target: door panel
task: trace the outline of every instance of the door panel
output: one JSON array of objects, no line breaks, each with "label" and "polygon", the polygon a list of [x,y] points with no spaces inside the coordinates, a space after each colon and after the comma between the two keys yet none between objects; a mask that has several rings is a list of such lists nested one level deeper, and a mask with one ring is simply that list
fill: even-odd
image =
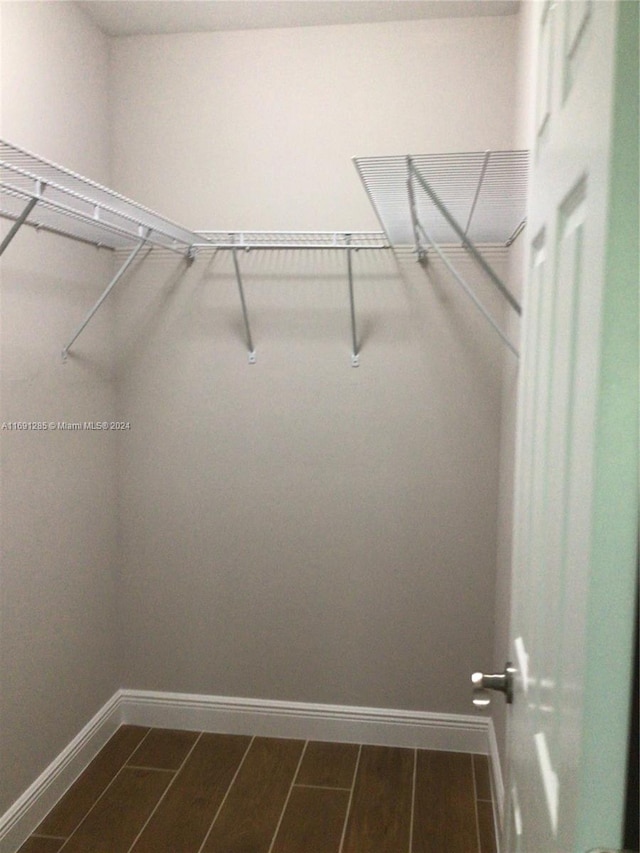
[{"label": "door panel", "polygon": [[[621,60],[621,45],[637,22],[637,4],[579,0],[539,4],[537,65],[536,132],[528,223],[532,235],[523,313],[514,521],[512,645],[509,656],[516,664],[516,689],[508,723],[508,819],[504,846],[508,853],[579,853],[598,846],[620,847],[625,769],[624,743],[601,749],[612,726],[624,741],[631,665],[634,590],[636,582],[638,499],[637,476],[637,344],[638,278],[629,275],[637,261],[637,237],[624,240],[614,228],[617,199],[612,182],[622,162],[633,162],[630,140],[622,150],[617,135],[619,110],[633,107],[633,92],[619,92],[630,85],[628,47]],[[613,323],[611,305],[620,321],[620,305],[636,313],[635,321]],[[635,371],[612,355],[617,352],[635,353]],[[612,514],[615,518],[616,536],[611,535]],[[620,77],[621,61],[628,71]]]}]

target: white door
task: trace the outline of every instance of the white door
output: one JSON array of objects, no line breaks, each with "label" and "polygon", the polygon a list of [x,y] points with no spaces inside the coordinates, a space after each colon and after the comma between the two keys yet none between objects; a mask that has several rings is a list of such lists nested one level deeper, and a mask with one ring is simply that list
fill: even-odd
[{"label": "white door", "polygon": [[536,127],[528,224],[529,268],[524,308],[518,427],[511,639],[516,692],[509,712],[507,810],[504,850],[511,853],[581,853],[598,847],[621,848],[637,563],[638,484],[638,212],[637,2],[563,0],[537,4],[538,21]]}]

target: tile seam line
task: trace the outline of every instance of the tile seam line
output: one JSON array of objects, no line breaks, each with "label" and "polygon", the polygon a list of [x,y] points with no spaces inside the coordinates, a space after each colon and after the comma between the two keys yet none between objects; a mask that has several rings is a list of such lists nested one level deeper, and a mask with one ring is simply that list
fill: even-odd
[{"label": "tile seam line", "polygon": [[[169,772],[176,774],[181,771],[184,761],[177,768],[155,767],[148,765],[139,765],[129,764],[125,765],[125,769],[130,769],[150,771]],[[195,743],[189,750],[189,755],[195,745]],[[198,733],[198,741],[202,733]]]},{"label": "tile seam line", "polygon": [[267,853],[272,853],[286,810],[288,806],[295,783],[303,760],[306,753],[309,741],[307,739],[305,742],[293,776],[279,819],[273,834],[271,843],[268,849]]},{"label": "tile seam line", "polygon": [[[126,853],[131,853],[138,841],[162,803],[175,783],[176,779],[190,757],[202,737],[202,732],[199,732],[193,744],[177,770],[173,771],[173,777],[151,812],[147,819],[143,824]],[[155,769],[153,768],[145,768],[143,767],[139,769]]]},{"label": "tile seam line", "polygon": [[473,787],[474,801],[474,809],[476,832],[476,840],[478,853],[482,853],[482,849],[480,833],[480,828],[478,804],[478,791],[475,762],[473,755],[471,755],[470,758]]},{"label": "tile seam line", "polygon": [[413,849],[414,822],[415,812],[416,786],[418,750],[414,747],[413,752],[413,767],[412,782],[411,805],[409,831],[409,853],[412,853]]},{"label": "tile seam line", "polygon": [[256,738],[255,734],[251,738],[231,780],[226,791],[200,846],[197,851],[197,853],[202,853],[206,843],[221,812],[227,800],[229,794],[245,761],[246,758]]},{"label": "tile seam line", "polygon": [[310,784],[304,783],[294,783],[292,787],[303,788],[307,788],[323,790],[340,791],[351,791],[350,787],[339,786],[319,785]]},{"label": "tile seam line", "polygon": [[343,827],[338,853],[343,853],[343,850],[346,838],[348,824],[354,795],[356,780],[358,772],[362,750],[362,744],[359,744],[358,753],[352,779],[352,784],[343,825]]},{"label": "tile seam line", "polygon": [[[99,796],[97,797],[76,826],[69,834],[58,852],[60,853],[82,825],[101,799],[102,799],[125,767],[127,762],[144,741],[147,737],[152,728],[148,727],[145,734],[128,755],[124,762],[120,766]],[[106,742],[109,743],[113,736]],[[78,778],[73,784],[79,780],[80,776]],[[115,735],[119,729],[113,734]],[[72,786],[70,786],[69,791]],[[60,798],[59,803],[62,798]]]}]

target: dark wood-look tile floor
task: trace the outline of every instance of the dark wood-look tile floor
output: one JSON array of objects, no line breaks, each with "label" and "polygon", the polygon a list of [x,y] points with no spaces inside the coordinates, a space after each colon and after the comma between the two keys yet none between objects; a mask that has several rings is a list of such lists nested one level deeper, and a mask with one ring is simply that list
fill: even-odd
[{"label": "dark wood-look tile floor", "polygon": [[312,853],[496,853],[489,765],[486,756],[388,747],[215,734],[122,726],[20,849],[19,853]]}]

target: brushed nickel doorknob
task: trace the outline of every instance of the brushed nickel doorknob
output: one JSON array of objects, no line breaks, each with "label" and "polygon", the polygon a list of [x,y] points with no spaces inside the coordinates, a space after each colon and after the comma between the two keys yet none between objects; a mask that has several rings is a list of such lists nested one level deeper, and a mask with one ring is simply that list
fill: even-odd
[{"label": "brushed nickel doorknob", "polygon": [[507,704],[511,704],[513,700],[513,675],[515,671],[510,661],[506,663],[505,672],[496,674],[485,674],[481,672],[476,672],[472,674],[471,678],[473,690],[473,704],[477,707],[485,707],[489,705],[491,700],[489,690],[498,691],[504,693]]}]

